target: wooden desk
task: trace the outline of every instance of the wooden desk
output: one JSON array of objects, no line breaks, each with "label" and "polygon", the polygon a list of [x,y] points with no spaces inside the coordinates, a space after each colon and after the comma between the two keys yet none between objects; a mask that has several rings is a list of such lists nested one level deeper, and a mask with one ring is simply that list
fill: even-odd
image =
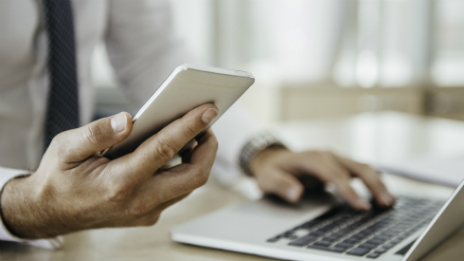
[{"label": "wooden desk", "polygon": [[[247,201],[247,197],[235,190],[222,187],[212,179],[208,184],[194,192],[185,200],[163,212],[159,223],[152,227],[113,229],[104,229],[79,232],[64,236],[65,243],[62,249],[57,251],[50,251],[7,242],[0,242],[0,260],[38,260],[42,261],[55,260],[185,260],[193,261],[198,260],[272,260],[272,259],[180,244],[171,241],[169,235],[170,228],[176,225],[229,205],[241,203]],[[464,151],[464,123],[443,120],[422,118],[408,115],[392,113],[374,113],[339,119],[285,123],[275,127],[283,139],[296,149],[313,148],[329,148],[356,158],[373,160],[383,157],[397,157],[427,153],[451,153]],[[445,196],[451,193],[452,189],[388,175],[384,177],[387,184],[393,191],[400,193],[412,189],[419,194],[423,191],[439,196]],[[464,255],[464,228],[426,256],[423,260],[462,260]],[[237,188],[246,182],[238,182]]]}]

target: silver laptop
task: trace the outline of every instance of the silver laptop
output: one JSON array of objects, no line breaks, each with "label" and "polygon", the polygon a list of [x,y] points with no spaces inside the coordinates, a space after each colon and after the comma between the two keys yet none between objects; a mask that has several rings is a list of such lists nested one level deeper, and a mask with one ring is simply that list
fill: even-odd
[{"label": "silver laptop", "polygon": [[399,260],[410,261],[419,259],[463,225],[464,221],[464,194],[462,182],[447,201],[402,196],[398,197],[394,207],[389,209],[374,208],[367,212],[358,212],[328,195],[305,200],[298,205],[290,206],[275,198],[266,198],[216,212],[171,229],[171,236],[174,241],[196,245],[289,260]]}]

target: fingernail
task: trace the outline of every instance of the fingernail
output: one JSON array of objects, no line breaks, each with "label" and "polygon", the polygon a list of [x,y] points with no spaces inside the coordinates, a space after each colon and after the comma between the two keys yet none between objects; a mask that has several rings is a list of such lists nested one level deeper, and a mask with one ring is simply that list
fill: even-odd
[{"label": "fingernail", "polygon": [[218,110],[214,109],[215,108],[209,108],[203,113],[202,117],[202,121],[207,124],[209,124],[218,114]]},{"label": "fingernail", "polygon": [[361,209],[366,210],[370,210],[371,208],[371,207],[370,203],[363,199],[359,199],[357,202],[357,204]]},{"label": "fingernail", "polygon": [[387,206],[389,206],[393,204],[394,200],[394,199],[389,193],[385,192],[380,195],[380,197],[381,201]]},{"label": "fingernail", "polygon": [[123,112],[122,112],[118,114],[111,119],[111,125],[114,132],[117,133],[124,131],[126,129],[127,121],[126,114]]},{"label": "fingernail", "polygon": [[289,187],[286,192],[286,196],[289,201],[294,202],[298,201],[300,194],[299,189],[296,187]]}]

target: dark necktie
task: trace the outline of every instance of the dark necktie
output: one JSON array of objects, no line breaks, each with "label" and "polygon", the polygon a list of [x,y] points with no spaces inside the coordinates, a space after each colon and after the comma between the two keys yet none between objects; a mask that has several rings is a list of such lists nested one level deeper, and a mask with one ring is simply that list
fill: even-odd
[{"label": "dark necktie", "polygon": [[50,88],[48,98],[45,127],[45,150],[47,149],[51,141],[57,134],[70,129],[79,127],[78,92],[74,31],[72,7],[69,0],[43,0],[49,42],[48,65],[50,80]]}]

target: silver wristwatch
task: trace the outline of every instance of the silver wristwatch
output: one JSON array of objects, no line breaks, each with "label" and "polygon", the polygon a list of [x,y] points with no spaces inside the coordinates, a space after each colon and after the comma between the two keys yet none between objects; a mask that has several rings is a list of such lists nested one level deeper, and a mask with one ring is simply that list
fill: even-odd
[{"label": "silver wristwatch", "polygon": [[255,136],[250,139],[243,147],[240,154],[239,159],[239,164],[243,172],[251,177],[252,175],[250,168],[251,161],[257,153],[267,148],[274,147],[279,147],[286,148],[286,146],[274,136],[267,132]]}]

